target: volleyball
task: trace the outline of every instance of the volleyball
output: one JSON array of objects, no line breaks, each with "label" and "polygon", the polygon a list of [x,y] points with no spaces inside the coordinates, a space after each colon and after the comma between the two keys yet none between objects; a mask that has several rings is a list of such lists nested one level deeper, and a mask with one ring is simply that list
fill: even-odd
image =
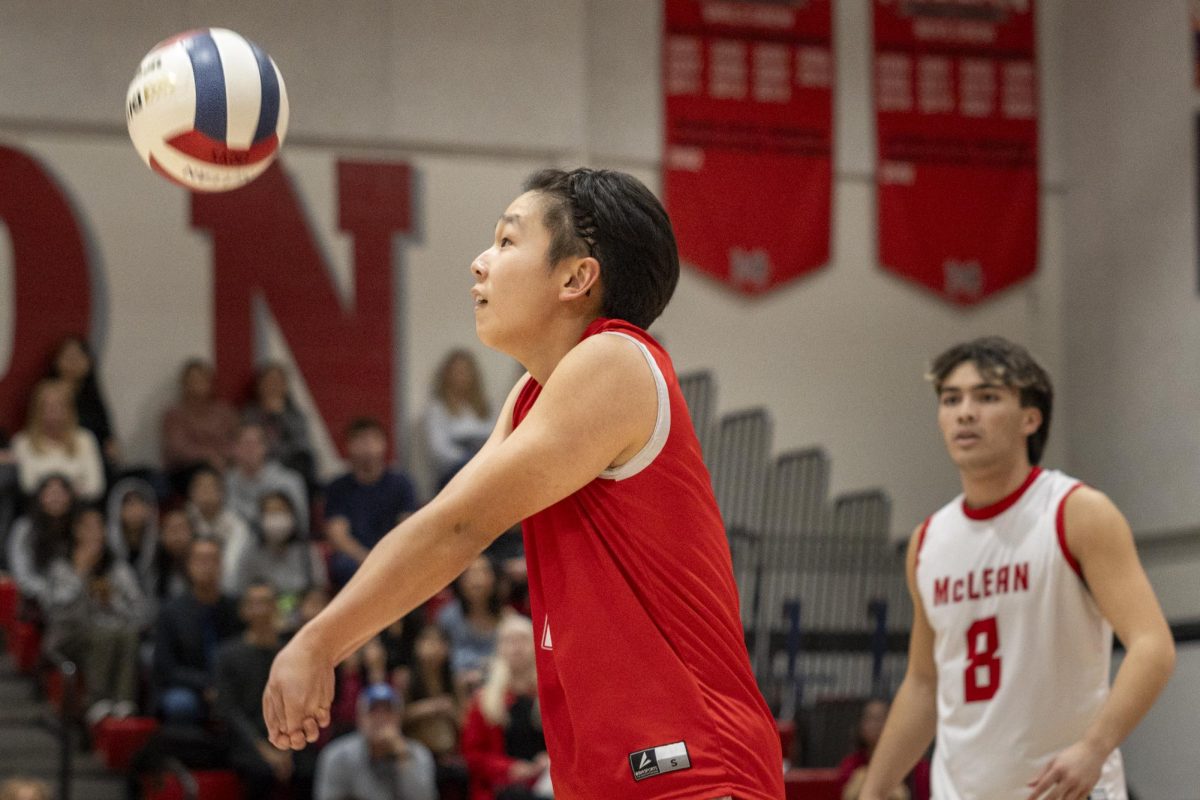
[{"label": "volleyball", "polygon": [[190,30],[159,43],[142,60],[127,91],[126,115],[129,134],[139,155],[150,168],[179,184],[196,191],[217,192],[241,187],[266,170],[278,153],[286,134],[289,108],[283,77],[272,59],[261,47],[231,30],[217,28]]}]

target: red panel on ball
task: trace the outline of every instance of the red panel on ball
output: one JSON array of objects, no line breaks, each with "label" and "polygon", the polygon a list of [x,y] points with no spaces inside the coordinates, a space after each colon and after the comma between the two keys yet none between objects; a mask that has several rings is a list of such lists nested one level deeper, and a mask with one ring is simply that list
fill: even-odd
[{"label": "red panel on ball", "polygon": [[278,136],[274,134],[246,149],[235,149],[196,130],[191,130],[167,140],[167,144],[184,154],[210,164],[226,166],[243,166],[255,164],[270,158],[279,148]]}]

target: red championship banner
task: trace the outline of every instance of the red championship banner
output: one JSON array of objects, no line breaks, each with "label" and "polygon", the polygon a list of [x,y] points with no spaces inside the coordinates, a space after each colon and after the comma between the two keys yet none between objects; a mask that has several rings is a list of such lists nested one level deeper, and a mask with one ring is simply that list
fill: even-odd
[{"label": "red championship banner", "polygon": [[1033,1],[1029,0],[874,0],[875,101],[878,144],[878,209],[880,261],[884,268],[922,285],[956,303],[970,305],[1029,277],[1036,270],[1038,218],[1037,98]]},{"label": "red championship banner", "polygon": [[763,1],[665,0],[663,73],[665,101],[664,194],[683,262],[750,295],[765,292],[827,263],[829,256],[831,199],[832,73],[830,0]]}]

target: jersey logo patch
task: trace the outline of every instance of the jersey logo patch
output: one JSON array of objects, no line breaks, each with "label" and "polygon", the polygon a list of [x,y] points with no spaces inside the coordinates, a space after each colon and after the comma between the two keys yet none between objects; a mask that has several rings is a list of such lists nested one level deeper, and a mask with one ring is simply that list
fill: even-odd
[{"label": "jersey logo patch", "polygon": [[640,781],[653,776],[690,768],[690,760],[685,742],[681,741],[642,750],[629,754],[629,762],[635,781]]}]

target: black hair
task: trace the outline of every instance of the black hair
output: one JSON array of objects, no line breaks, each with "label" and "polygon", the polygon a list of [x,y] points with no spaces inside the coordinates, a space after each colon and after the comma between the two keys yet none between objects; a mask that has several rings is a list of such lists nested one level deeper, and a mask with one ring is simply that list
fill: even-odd
[{"label": "black hair", "polygon": [[452,642],[448,633],[437,624],[429,623],[421,627],[413,638],[414,650],[411,675],[406,694],[406,702],[414,702],[436,696],[434,692],[435,688],[427,682],[415,654],[415,641],[427,633],[439,637],[446,646],[446,656],[437,670],[441,690],[441,694],[452,694],[454,690],[454,682],[451,664]]},{"label": "black hair", "polygon": [[[502,587],[499,572],[494,563],[485,556],[480,555],[480,558],[486,561],[492,573],[494,582],[491,592],[486,601],[489,614],[498,620],[503,607]],[[461,588],[462,577],[475,564],[474,560],[451,584],[452,591],[461,604],[462,612],[465,618],[471,611],[468,600]]]},{"label": "black hair", "polygon": [[633,176],[617,171],[580,168],[572,170],[546,169],[533,174],[524,184],[524,190],[543,195],[544,223],[552,236],[547,257],[551,266],[568,257],[592,256],[600,263],[603,292],[602,313],[607,317],[624,320],[645,329],[663,312],[677,285],[680,268],[676,243],[667,212],[645,185]]},{"label": "black hair", "polygon": [[386,436],[383,426],[379,420],[373,417],[365,416],[358,416],[351,420],[345,430],[345,435],[347,440],[355,438],[359,434],[369,431],[375,431]]},{"label": "black hair", "polygon": [[62,340],[56,349],[48,370],[48,378],[63,379],[58,367],[58,359],[68,344],[75,344],[83,352],[89,363],[89,367],[74,395],[73,402],[79,424],[93,433],[101,446],[112,437],[111,423],[97,377],[97,363],[94,353],[85,337],[77,334],[71,334]]},{"label": "black hair", "polygon": [[[78,500],[74,489],[68,478],[60,473],[53,473],[45,476],[38,484],[33,495],[33,501],[28,514],[31,527],[33,564],[37,571],[44,573],[53,559],[68,552],[71,545],[71,529],[79,508]],[[67,490],[70,500],[66,511],[62,516],[54,517],[46,513],[40,502],[41,494],[50,482],[60,482]]]},{"label": "black hair", "polygon": [[1042,422],[1038,429],[1027,437],[1027,454],[1031,465],[1039,464],[1043,455],[1050,428],[1053,400],[1053,388],[1049,375],[1024,347],[998,336],[986,336],[955,345],[934,358],[926,378],[932,382],[936,393],[940,394],[943,383],[953,370],[963,363],[972,362],[982,377],[1018,390],[1021,407],[1036,407],[1041,412]]},{"label": "black hair", "polygon": [[216,479],[224,487],[224,479],[222,473],[216,468],[210,464],[206,463],[201,463],[195,467],[188,478],[188,492],[190,492],[196,480],[202,475],[208,475]]}]

